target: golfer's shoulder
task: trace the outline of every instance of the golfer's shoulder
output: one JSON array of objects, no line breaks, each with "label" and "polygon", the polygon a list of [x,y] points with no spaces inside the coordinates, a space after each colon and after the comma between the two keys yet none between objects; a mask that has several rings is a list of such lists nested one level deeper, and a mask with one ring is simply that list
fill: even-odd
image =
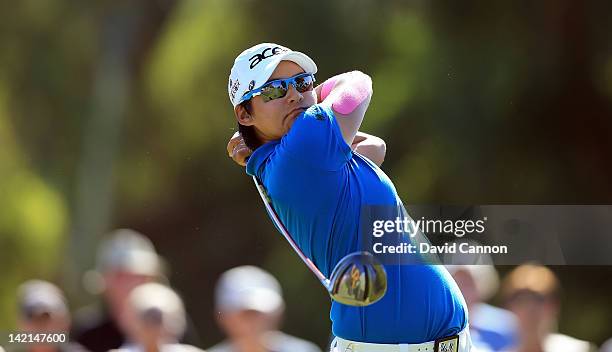
[{"label": "golfer's shoulder", "polygon": [[304,145],[312,144],[321,147],[321,142],[339,142],[342,137],[341,128],[337,121],[336,115],[331,107],[321,104],[315,104],[308,108],[294,123],[290,130],[284,137],[288,141],[299,141],[300,144]]},{"label": "golfer's shoulder", "polygon": [[313,105],[297,118],[288,132],[282,138],[280,144],[275,147],[274,153],[270,154],[268,166],[274,165],[284,168],[294,165],[300,166],[295,170],[287,169],[293,172],[302,172],[307,168],[329,171],[337,171],[350,160],[352,153],[350,146],[345,143],[339,126],[334,120],[333,112],[328,108],[317,105]]},{"label": "golfer's shoulder", "polygon": [[330,107],[323,104],[314,104],[304,111],[303,115],[295,121],[294,128],[297,124],[299,126],[300,123],[305,124],[311,123],[319,125],[323,125],[324,122],[332,121],[335,117],[333,110]]}]

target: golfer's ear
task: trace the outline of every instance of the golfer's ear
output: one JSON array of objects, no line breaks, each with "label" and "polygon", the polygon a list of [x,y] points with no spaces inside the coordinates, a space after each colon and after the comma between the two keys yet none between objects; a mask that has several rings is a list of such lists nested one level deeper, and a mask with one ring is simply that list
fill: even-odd
[{"label": "golfer's ear", "polygon": [[238,123],[246,126],[250,126],[254,124],[253,118],[251,115],[243,105],[237,105],[235,109],[235,115],[238,122]]}]

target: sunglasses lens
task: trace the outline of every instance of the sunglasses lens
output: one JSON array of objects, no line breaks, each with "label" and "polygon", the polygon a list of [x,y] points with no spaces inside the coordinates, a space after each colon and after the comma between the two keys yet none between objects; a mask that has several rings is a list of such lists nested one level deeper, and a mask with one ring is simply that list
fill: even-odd
[{"label": "sunglasses lens", "polygon": [[262,88],[261,93],[262,97],[265,102],[276,99],[281,98],[285,96],[287,92],[286,84],[283,82],[272,82],[266,86]]},{"label": "sunglasses lens", "polygon": [[[284,97],[287,93],[288,89],[287,81],[291,82],[291,78],[284,80],[279,80],[270,82],[261,89],[260,93],[265,103],[266,102]],[[314,82],[314,77],[310,74],[295,78],[293,81],[294,86],[297,91],[301,93],[312,90]]]},{"label": "sunglasses lens", "polygon": [[298,92],[302,93],[311,90],[313,86],[313,77],[310,75],[305,76],[299,77],[295,79],[295,87]]}]

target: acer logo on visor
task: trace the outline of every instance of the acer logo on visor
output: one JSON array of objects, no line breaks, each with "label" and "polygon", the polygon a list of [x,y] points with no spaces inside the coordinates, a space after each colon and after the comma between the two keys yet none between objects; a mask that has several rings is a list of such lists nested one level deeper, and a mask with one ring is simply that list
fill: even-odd
[{"label": "acer logo on visor", "polygon": [[283,48],[276,46],[278,47],[270,47],[265,49],[260,53],[256,54],[249,59],[251,63],[250,65],[250,69],[252,69],[258,65],[263,60],[288,50]]}]

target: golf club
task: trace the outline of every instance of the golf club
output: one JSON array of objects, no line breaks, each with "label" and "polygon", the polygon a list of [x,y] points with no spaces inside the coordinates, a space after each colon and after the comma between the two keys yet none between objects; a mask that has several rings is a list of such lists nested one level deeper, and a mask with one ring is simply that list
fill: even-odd
[{"label": "golf club", "polygon": [[340,260],[332,271],[330,279],[326,278],[310,259],[303,254],[281,221],[273,208],[264,186],[257,178],[253,176],[254,183],[264,203],[266,209],[276,226],[294,250],[306,265],[315,275],[327,290],[332,299],[343,304],[354,306],[366,306],[375,303],[383,297],[387,288],[387,279],[386,272],[383,266],[370,252],[354,252],[347,255]]}]

